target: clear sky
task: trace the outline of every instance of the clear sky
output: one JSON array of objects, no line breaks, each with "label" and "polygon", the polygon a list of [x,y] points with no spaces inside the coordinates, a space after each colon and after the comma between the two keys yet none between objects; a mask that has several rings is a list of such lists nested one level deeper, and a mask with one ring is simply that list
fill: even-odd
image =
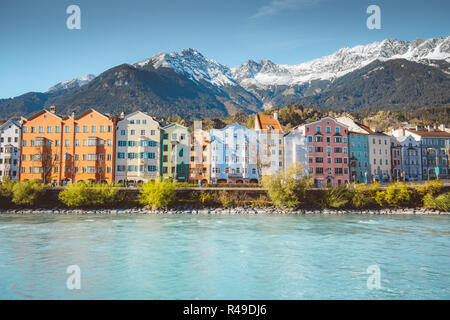
[{"label": "clear sky", "polygon": [[[238,65],[249,59],[269,59],[277,63],[296,64],[330,54],[342,47],[368,43],[389,38],[412,41],[416,38],[444,37],[450,35],[450,0],[389,0],[385,1],[365,0],[137,0],[116,1],[108,0],[0,0],[0,98],[12,97],[31,91],[43,91],[60,81],[82,76],[89,73],[98,74],[116,65],[137,62],[161,52],[179,51],[185,48],[196,48],[206,56],[231,67]],[[381,30],[369,30],[366,26],[367,15],[366,10],[371,3],[381,7]],[[67,15],[66,8],[74,3],[81,8],[81,30],[69,30],[66,26]]]}]

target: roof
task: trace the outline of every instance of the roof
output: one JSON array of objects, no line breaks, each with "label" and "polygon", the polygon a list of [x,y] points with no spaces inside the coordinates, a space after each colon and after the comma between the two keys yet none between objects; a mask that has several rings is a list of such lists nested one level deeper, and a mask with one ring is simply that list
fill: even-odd
[{"label": "roof", "polygon": [[111,118],[106,115],[97,111],[97,110],[90,108],[88,109],[74,118],[77,120],[78,120],[90,113],[93,112],[94,112],[106,118],[106,119],[110,119]]},{"label": "roof", "polygon": [[255,129],[259,130],[268,131],[272,131],[283,132],[283,131],[279,122],[273,115],[256,114]]},{"label": "roof", "polygon": [[50,114],[60,119],[63,117],[46,109],[42,109],[29,115],[25,117],[22,117],[22,121],[23,120],[29,121],[45,113]]},{"label": "roof", "polygon": [[19,128],[21,127],[20,123],[17,122],[17,121],[9,119],[10,120],[8,120],[2,124],[0,125],[0,129],[1,128],[5,127],[8,123],[12,123],[10,124],[17,126]]},{"label": "roof", "polygon": [[404,130],[422,137],[437,137],[450,138],[450,133],[449,133],[445,131],[435,130],[436,131],[420,130],[406,129]]}]

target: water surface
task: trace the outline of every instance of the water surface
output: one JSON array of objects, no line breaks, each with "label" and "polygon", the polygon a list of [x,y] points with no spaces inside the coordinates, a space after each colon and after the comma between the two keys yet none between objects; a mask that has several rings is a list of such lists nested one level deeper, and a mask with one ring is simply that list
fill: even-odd
[{"label": "water surface", "polygon": [[[298,216],[211,216],[189,215],[152,216],[137,215],[107,216],[63,215],[0,215],[0,299],[288,299],[450,299],[450,219],[446,216],[359,216],[355,215],[337,216],[318,215]],[[78,265],[81,270],[81,290],[68,290],[66,269],[69,265]],[[379,265],[381,272],[381,289],[368,290],[366,269],[372,265]]]}]

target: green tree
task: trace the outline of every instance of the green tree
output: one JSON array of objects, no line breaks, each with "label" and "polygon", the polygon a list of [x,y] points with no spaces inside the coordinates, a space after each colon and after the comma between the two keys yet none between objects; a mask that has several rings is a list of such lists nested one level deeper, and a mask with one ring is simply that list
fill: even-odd
[{"label": "green tree", "polygon": [[306,192],[312,185],[312,180],[303,174],[303,167],[299,164],[294,164],[285,171],[271,175],[263,176],[262,183],[263,187],[267,190],[268,195],[273,204],[278,207],[282,207],[295,208],[306,202]]},{"label": "green tree", "polygon": [[143,185],[138,199],[140,203],[144,205],[153,209],[167,208],[175,199],[176,190],[175,183],[169,180],[160,178],[156,181],[151,180],[144,184]]},{"label": "green tree", "polygon": [[381,206],[400,207],[406,206],[410,203],[412,192],[407,186],[407,185],[401,182],[396,182],[388,186],[386,190],[377,192],[375,198],[376,202]]},{"label": "green tree", "polygon": [[29,181],[25,181],[14,184],[13,189],[13,195],[12,200],[15,204],[31,206],[37,204],[37,203],[45,193],[44,185],[41,184],[40,180],[33,180]]}]

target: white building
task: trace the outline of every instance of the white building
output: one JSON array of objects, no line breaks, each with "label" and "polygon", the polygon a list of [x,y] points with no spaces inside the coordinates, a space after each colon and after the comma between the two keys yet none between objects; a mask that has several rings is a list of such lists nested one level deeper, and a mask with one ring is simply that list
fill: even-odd
[{"label": "white building", "polygon": [[17,121],[9,120],[0,126],[0,179],[9,178],[13,180],[18,180],[19,160],[20,154],[19,150],[20,146],[20,125]]},{"label": "white building", "polygon": [[117,124],[116,139],[117,143],[116,154],[116,168],[115,182],[120,184],[127,183],[135,183],[146,182],[149,180],[153,180],[160,175],[160,124],[151,117],[142,111],[137,111],[123,117]]},{"label": "white building", "polygon": [[308,158],[306,138],[301,132],[294,130],[284,136],[284,140],[285,170],[288,170],[293,164],[300,163],[303,167],[304,173],[307,174],[308,172]]}]

